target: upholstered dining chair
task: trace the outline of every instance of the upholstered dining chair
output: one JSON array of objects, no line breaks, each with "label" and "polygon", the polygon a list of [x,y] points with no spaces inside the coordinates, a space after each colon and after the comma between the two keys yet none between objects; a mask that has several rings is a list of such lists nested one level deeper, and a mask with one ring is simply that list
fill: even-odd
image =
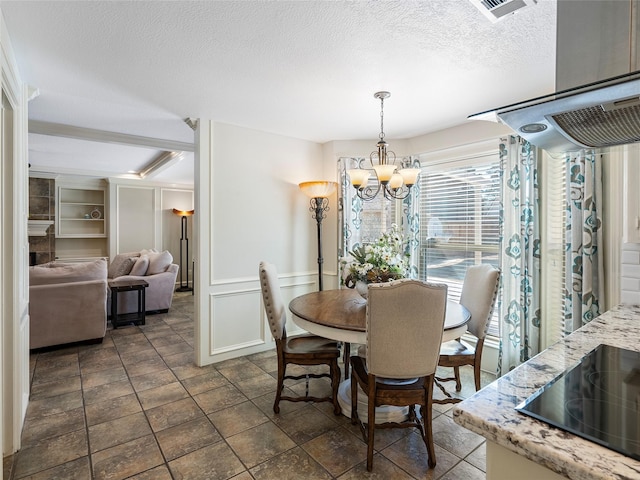
[{"label": "upholstered dining chair", "polygon": [[447,397],[444,401],[439,399],[438,403],[459,403],[461,399],[453,397],[439,382],[456,381],[456,391],[461,391],[460,366],[473,365],[475,386],[476,391],[481,388],[480,378],[482,353],[485,338],[495,305],[499,286],[500,270],[490,265],[481,264],[469,267],[465,275],[460,299],[460,303],[470,311],[471,317],[467,327],[467,332],[478,338],[475,347],[458,339],[443,343],[440,350],[439,367],[453,367],[453,377],[436,377],[437,384]]},{"label": "upholstered dining chair", "polygon": [[[432,398],[434,379],[443,332],[447,301],[447,285],[432,284],[416,280],[404,279],[387,283],[370,284],[369,288],[366,318],[367,339],[366,358],[355,356],[351,357],[352,372],[351,381],[352,407],[351,421],[354,425],[359,423],[364,439],[367,443],[367,470],[372,471],[375,428],[417,428],[426,446],[429,468],[435,467],[436,461],[432,431]],[[408,407],[408,418],[399,422],[387,422],[376,425],[376,408],[383,405]],[[368,408],[366,422],[361,420],[357,410],[358,402],[358,386],[366,393]],[[420,416],[416,412],[416,405],[420,405]]]},{"label": "upholstered dining chair", "polygon": [[[259,266],[259,273],[263,302],[272,335],[276,343],[278,365],[277,388],[273,409],[276,414],[280,411],[279,404],[281,400],[296,402],[304,401],[319,402],[332,402],[334,407],[334,414],[339,415],[341,410],[337,397],[340,380],[340,369],[338,363],[340,352],[337,342],[314,335],[304,335],[288,337],[286,331],[286,308],[281,295],[277,271],[274,265],[263,261]],[[331,379],[332,395],[324,397],[309,396],[309,378],[322,378],[327,377]],[[282,395],[285,379],[296,380],[306,379],[306,395],[296,397]],[[307,366],[328,365],[329,373],[311,373],[295,376],[285,374],[288,364]]]}]

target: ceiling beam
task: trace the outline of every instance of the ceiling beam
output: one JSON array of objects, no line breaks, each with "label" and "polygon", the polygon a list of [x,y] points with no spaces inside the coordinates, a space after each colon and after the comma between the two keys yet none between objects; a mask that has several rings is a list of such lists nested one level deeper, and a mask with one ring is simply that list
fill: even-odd
[{"label": "ceiling beam", "polygon": [[140,171],[138,174],[140,178],[152,178],[164,170],[179,163],[183,158],[183,154],[179,152],[162,152]]},{"label": "ceiling beam", "polygon": [[171,151],[195,152],[194,143],[174,141],[99,130],[47,122],[33,120],[29,120],[29,133],[69,138],[73,139],[138,147],[150,148]]}]

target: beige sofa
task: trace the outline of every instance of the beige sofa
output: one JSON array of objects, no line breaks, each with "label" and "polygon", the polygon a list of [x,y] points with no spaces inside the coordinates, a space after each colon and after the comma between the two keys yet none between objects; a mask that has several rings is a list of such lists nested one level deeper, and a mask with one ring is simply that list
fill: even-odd
[{"label": "beige sofa", "polygon": [[29,282],[30,348],[33,349],[82,341],[90,341],[101,342],[106,332],[107,313],[107,260],[101,259],[93,262],[77,263],[73,264],[55,263],[29,267]]},{"label": "beige sofa", "polygon": [[[150,285],[145,289],[145,312],[150,313],[166,313],[171,306],[179,267],[173,263],[173,256],[167,251],[160,252],[153,250],[143,250],[138,252],[118,253],[109,266],[108,273],[109,280],[128,279],[143,279]],[[119,293],[118,299],[118,314],[137,312],[137,291]],[[111,300],[109,296],[108,303],[108,311],[109,313]]]}]

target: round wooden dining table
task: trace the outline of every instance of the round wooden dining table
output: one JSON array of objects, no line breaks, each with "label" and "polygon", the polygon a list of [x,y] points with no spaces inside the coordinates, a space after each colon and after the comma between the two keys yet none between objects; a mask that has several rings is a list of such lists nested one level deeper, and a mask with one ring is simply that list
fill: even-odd
[{"label": "round wooden dining table", "polygon": [[[344,342],[366,344],[366,301],[353,289],[346,289],[328,290],[309,293],[295,298],[289,303],[289,308],[293,316],[293,321],[301,328],[311,333],[335,340]],[[466,332],[466,325],[470,318],[470,312],[459,303],[449,300],[447,304],[442,343],[459,337]]]},{"label": "round wooden dining table", "polygon": [[[301,328],[313,334],[345,343],[345,379],[339,387],[338,400],[344,416],[351,417],[351,389],[348,377],[349,363],[349,343],[366,345],[366,302],[356,290],[346,289],[328,290],[309,293],[295,298],[288,304],[293,317],[293,321]],[[466,325],[471,317],[470,313],[465,307],[449,299],[447,304],[442,343],[458,338],[466,332]],[[397,422],[406,418],[407,408],[383,406],[376,408],[376,423]],[[367,411],[366,394],[360,390],[358,401],[360,411]]]}]

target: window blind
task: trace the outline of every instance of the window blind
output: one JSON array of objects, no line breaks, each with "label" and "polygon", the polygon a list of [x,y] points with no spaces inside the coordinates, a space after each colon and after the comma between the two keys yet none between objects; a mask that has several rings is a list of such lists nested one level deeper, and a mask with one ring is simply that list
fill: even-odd
[{"label": "window blind", "polygon": [[[420,219],[421,219],[419,277],[424,280],[448,284],[450,299],[459,300],[465,273],[469,266],[484,263],[499,266],[499,251],[500,177],[500,167],[498,153],[424,166],[421,176]],[[498,336],[497,308],[488,333]]]},{"label": "window blind", "polygon": [[539,347],[543,349],[562,339],[564,330],[565,249],[566,199],[566,161],[562,159],[552,158],[543,152],[542,164],[541,201],[541,258],[542,262],[541,275],[541,288],[544,293],[541,300],[541,323],[542,327],[541,338],[543,344]]}]

